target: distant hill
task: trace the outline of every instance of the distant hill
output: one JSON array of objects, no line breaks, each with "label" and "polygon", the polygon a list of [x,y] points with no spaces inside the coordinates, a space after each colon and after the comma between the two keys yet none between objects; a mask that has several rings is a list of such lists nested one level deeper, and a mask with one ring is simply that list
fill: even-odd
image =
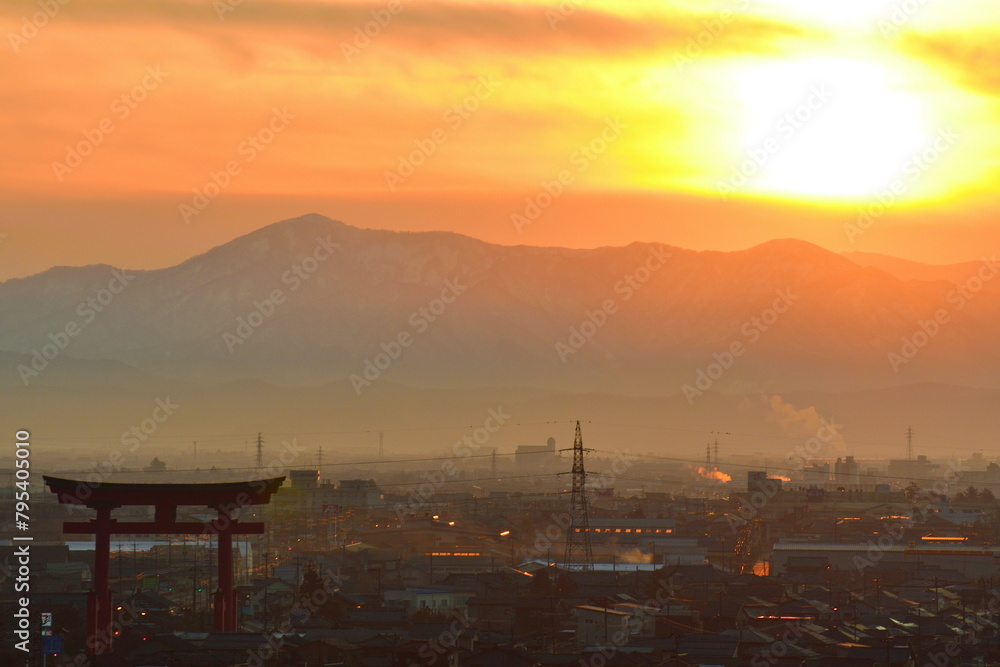
[{"label": "distant hill", "polygon": [[[697,429],[770,429],[766,396],[803,397],[797,407],[832,411],[864,438],[896,438],[914,414],[959,441],[980,443],[996,425],[989,406],[1000,385],[1000,282],[963,294],[981,262],[936,268],[883,256],[834,253],[795,239],[776,240],[739,252],[700,252],[647,243],[584,250],[494,245],[452,233],[406,233],[360,229],[314,214],[273,224],[161,271],[121,272],[106,266],[62,267],[0,284],[0,417],[48,430],[115,442],[120,433],[147,417],[156,399],[168,396],[184,406],[155,436],[196,440],[196,434],[270,430],[323,432],[455,423],[475,424],[488,407],[511,405],[520,408],[519,421],[600,417],[609,423],[675,424],[692,434],[635,433],[633,444],[691,446],[704,438]],[[430,436],[412,435],[410,445],[431,446]],[[531,435],[544,441],[547,427]],[[936,314],[948,321],[931,326]]]},{"label": "distant hill", "polygon": [[[1000,293],[984,288],[958,310],[954,284],[938,276],[976,272],[977,264],[952,266],[930,280],[913,279],[920,266],[883,257],[875,269],[872,257],[843,257],[799,240],[776,240],[739,252],[697,252],[650,243],[588,250],[496,246],[451,233],[403,233],[357,229],[314,214],[273,224],[170,268],[116,275],[111,266],[61,267],[0,284],[0,350],[31,355],[74,322],[80,329],[52,365],[69,358],[124,363],[151,375],[206,383],[254,378],[294,385],[315,384],[356,377],[371,382],[388,380],[427,387],[535,386],[548,389],[666,395],[677,393],[734,343],[744,348],[715,390],[768,385],[775,390],[861,389],[919,381],[997,386],[1000,367]],[[892,365],[887,357],[942,307],[951,321],[912,359]]]},{"label": "distant hill", "polygon": [[[881,254],[855,251],[842,253],[844,257],[862,266],[868,266],[880,269],[900,279],[928,281],[942,280],[954,283],[965,281],[977,271],[983,261],[973,261],[944,265],[931,265]],[[987,288],[993,290],[1000,290],[1000,282],[993,284],[987,284]]]}]

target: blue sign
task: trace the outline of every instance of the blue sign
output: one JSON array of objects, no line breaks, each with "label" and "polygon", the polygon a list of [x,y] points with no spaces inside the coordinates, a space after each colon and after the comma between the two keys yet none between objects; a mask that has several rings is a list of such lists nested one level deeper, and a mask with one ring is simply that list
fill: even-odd
[{"label": "blue sign", "polygon": [[63,636],[46,636],[42,638],[42,645],[43,653],[49,655],[59,654],[63,652]]}]

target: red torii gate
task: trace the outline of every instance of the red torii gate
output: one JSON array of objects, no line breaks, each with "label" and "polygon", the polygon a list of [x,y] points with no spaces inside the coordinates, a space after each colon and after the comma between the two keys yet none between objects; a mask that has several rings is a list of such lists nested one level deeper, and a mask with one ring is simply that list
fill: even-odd
[{"label": "red torii gate", "polygon": [[[95,558],[93,588],[88,597],[87,630],[87,651],[95,655],[110,651],[112,640],[112,608],[109,584],[110,538],[112,534],[141,535],[216,535],[218,542],[218,587],[214,601],[214,630],[218,632],[234,632],[236,628],[236,604],[233,588],[233,564],[232,535],[264,534],[264,522],[240,522],[232,516],[242,507],[269,503],[271,495],[282,485],[285,477],[242,482],[210,483],[99,483],[44,476],[44,484],[57,495],[60,503],[86,506],[97,511],[97,518],[83,522],[64,522],[63,529],[64,534],[90,534],[95,536]],[[154,522],[122,522],[111,518],[111,510],[128,505],[155,506]],[[177,507],[182,505],[206,506],[218,511],[218,517],[210,522],[180,522],[176,521]]]}]

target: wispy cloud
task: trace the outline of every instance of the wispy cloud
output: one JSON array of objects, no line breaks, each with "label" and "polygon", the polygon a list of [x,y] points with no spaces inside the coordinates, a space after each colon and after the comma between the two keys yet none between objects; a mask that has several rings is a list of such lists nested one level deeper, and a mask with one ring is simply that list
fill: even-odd
[{"label": "wispy cloud", "polygon": [[[558,3],[470,3],[434,0],[405,5],[393,19],[393,29],[386,34],[385,41],[419,47],[425,56],[471,47],[517,48],[528,53],[578,51],[609,53],[668,48],[682,44],[702,30],[710,16],[666,9],[651,13],[625,14],[612,11],[606,6],[593,8],[583,5],[553,26],[550,18]],[[179,29],[218,40],[235,49],[234,29],[259,28],[268,30],[270,41],[285,41],[294,46],[297,41],[287,32],[323,34],[330,51],[335,51],[340,37],[348,37],[354,28],[372,19],[371,12],[385,9],[386,2],[240,2],[220,20],[211,3],[164,1],[129,3],[100,1],[67,4],[60,15],[61,23],[81,25],[147,25]],[[737,16],[716,41],[720,51],[773,51],[778,40],[810,34],[803,26],[746,15]],[[0,13],[16,16],[25,4],[14,0],[0,0]]]},{"label": "wispy cloud", "polygon": [[904,38],[903,47],[909,54],[930,62],[948,73],[952,78],[973,91],[992,96],[1000,95],[1000,42],[995,31],[964,31],[960,33],[909,33]]}]

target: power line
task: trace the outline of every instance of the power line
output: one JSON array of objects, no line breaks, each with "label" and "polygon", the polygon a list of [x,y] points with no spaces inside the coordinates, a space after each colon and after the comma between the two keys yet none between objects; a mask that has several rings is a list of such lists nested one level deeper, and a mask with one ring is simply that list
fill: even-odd
[{"label": "power line", "polygon": [[[324,463],[324,467],[366,466],[395,463],[413,463],[492,458],[494,453],[457,456],[445,456],[382,460],[354,461]],[[858,472],[856,477],[877,480],[893,480],[899,482],[935,482],[946,481],[943,477],[929,478]],[[628,454],[632,456],[645,459],[668,461],[689,465],[693,467],[703,464],[700,460],[692,458],[666,456],[650,454]],[[122,471],[123,474],[164,474],[188,472],[209,472],[193,468],[179,468],[160,472],[152,472],[137,470]],[[737,468],[751,470],[759,470],[762,465],[737,463],[728,463],[724,465],[728,469]],[[214,472],[248,472],[252,469],[245,467],[215,467]],[[54,470],[59,474],[89,474],[94,472],[94,468],[79,470]],[[683,478],[674,478],[658,480],[631,478],[637,481],[648,481],[652,482],[667,481],[685,482],[691,480]],[[604,453],[612,456],[622,454],[620,450],[592,449],[591,451]],[[551,455],[547,450],[538,452],[522,452],[524,456],[540,454]],[[772,466],[775,471],[790,470],[789,466]],[[961,476],[962,471],[956,471],[959,478],[952,483],[962,483]],[[445,483],[458,483],[466,480],[445,480]],[[618,479],[630,479],[617,474]],[[809,480],[804,480],[800,483],[809,484]],[[513,478],[506,475],[507,480]]]},{"label": "power line", "polygon": [[[538,474],[515,475],[503,476],[501,480],[528,479],[536,479],[548,477],[557,478],[560,473],[536,473]],[[452,484],[468,482],[497,481],[492,477],[482,477],[457,480],[446,480],[441,484]],[[400,486],[418,486],[426,481],[422,479],[418,481],[386,483],[387,484],[377,484],[378,488]],[[554,495],[553,493],[537,494],[540,495]],[[566,492],[559,492],[560,494]]]},{"label": "power line", "polygon": [[[405,427],[392,429],[378,428],[319,431],[270,432],[277,437],[351,435],[418,432],[459,430],[478,428],[482,424],[457,424],[449,426]],[[203,433],[166,436],[151,435],[145,436],[145,440],[175,440],[195,438],[202,440],[241,442],[254,434],[240,432],[209,435]],[[689,429],[654,425],[591,421],[582,421],[582,423],[612,427],[713,435],[719,433],[719,430]],[[804,436],[782,436],[762,433],[727,431],[726,436],[761,438],[772,441],[795,442],[802,441]],[[49,442],[62,441],[69,443],[88,441],[107,442],[111,437],[47,436],[40,434],[32,437],[34,441],[45,441]],[[574,424],[572,420],[551,420],[535,422],[509,422],[504,426],[530,426]],[[859,441],[851,440],[852,444],[891,447],[895,444],[891,441]]]},{"label": "power line", "polygon": [[[329,463],[325,463],[323,467],[342,466],[361,466],[385,463],[398,463],[463,460],[470,459],[493,458],[493,453],[488,454],[477,454],[457,456],[445,456],[387,460],[353,461]],[[248,467],[227,467],[223,468],[215,467],[214,471],[222,472],[227,471],[250,471]],[[62,474],[88,474],[94,472],[94,468],[85,470],[53,471]],[[186,469],[168,469],[165,473],[180,472],[209,472],[206,470],[190,468]],[[551,455],[551,451],[523,452],[518,455],[533,455],[542,454]],[[138,470],[124,471],[130,474],[141,472]],[[508,457],[514,455],[509,453]]]},{"label": "power line", "polygon": [[[269,432],[276,437],[291,437],[313,435],[354,435],[388,433],[471,430],[480,428],[483,424],[457,424],[448,426],[414,427],[404,427],[392,429],[384,428],[353,429],[332,431],[306,431],[284,432],[279,431]],[[170,440],[194,438],[207,439],[222,439],[239,442],[254,434],[245,432],[217,434],[213,436],[202,433],[165,436],[147,435],[145,440]],[[32,441],[63,441],[68,443],[88,441],[106,442],[114,438],[110,437],[46,436],[33,434]],[[503,426],[533,426],[567,424],[574,424],[572,420],[566,421],[508,422]]]},{"label": "power line", "polygon": [[[856,476],[875,479],[884,479],[901,481],[924,482],[934,482],[947,481],[943,477],[935,478],[925,478],[872,473],[857,473]],[[689,464],[693,466],[701,465],[703,462],[698,459],[678,457],[671,457],[649,454],[628,454],[640,458],[670,461]],[[765,466],[755,464],[727,463],[724,467],[731,468],[741,468],[753,470],[758,470]],[[773,469],[778,471],[790,470],[792,466],[769,466]],[[602,452],[619,455],[620,451],[596,449],[594,451]],[[961,483],[960,475],[964,471],[958,470],[956,474],[959,478],[952,482]],[[800,482],[804,484],[809,483],[806,479]]]},{"label": "power line", "polygon": [[[464,456],[445,456],[402,459],[328,463],[324,464],[326,468],[337,466],[368,466],[383,463],[410,463],[492,458],[493,453]],[[932,482],[946,481],[941,478],[923,478],[907,476],[894,476],[886,474],[866,473],[858,472],[856,477],[863,478],[919,482]],[[686,464],[696,467],[704,462],[694,458],[672,457],[649,454],[628,454],[639,458],[668,461]],[[126,474],[165,474],[185,472],[209,472],[205,470],[189,469],[171,469],[161,472],[132,470],[122,472]],[[739,468],[758,471],[762,466],[753,464],[727,463],[726,468]],[[213,471],[220,472],[250,472],[248,467],[217,468]],[[94,472],[94,468],[85,470],[52,471],[61,474],[88,474]],[[591,451],[614,455],[622,454],[618,450],[592,449]],[[635,481],[644,481],[657,482],[662,480],[628,478],[616,474],[617,479],[635,479]],[[541,452],[523,452],[522,455],[551,454],[548,450]],[[692,480],[684,478],[670,478],[669,481],[683,482]],[[466,480],[445,480],[445,483],[458,483]],[[774,466],[774,470],[788,470],[788,467]],[[953,483],[962,483],[961,479],[956,479]],[[504,477],[511,480],[511,475]],[[801,483],[808,484],[804,479]]]}]

